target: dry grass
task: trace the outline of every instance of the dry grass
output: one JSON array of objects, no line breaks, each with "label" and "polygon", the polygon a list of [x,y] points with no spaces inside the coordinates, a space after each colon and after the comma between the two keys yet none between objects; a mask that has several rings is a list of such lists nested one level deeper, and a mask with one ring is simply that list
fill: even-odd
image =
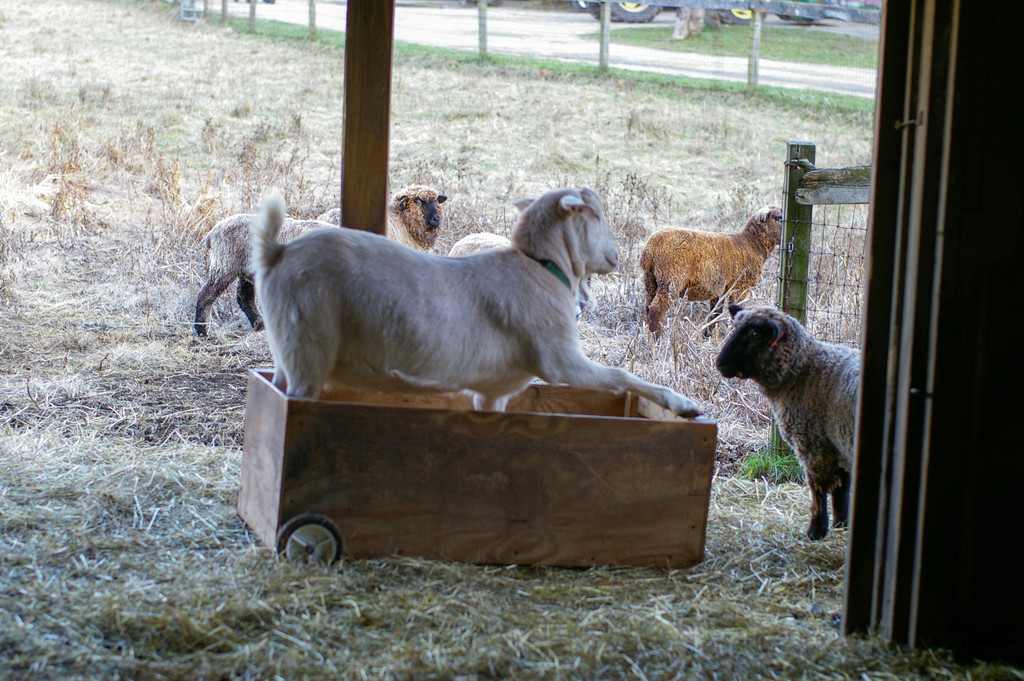
[{"label": "dry grass", "polygon": [[[561,185],[593,185],[602,192],[623,254],[620,272],[595,283],[595,302],[580,324],[589,354],[693,396],[720,425],[719,471],[713,486],[705,562],[688,570],[486,567],[402,559],[351,561],[329,568],[296,567],[279,560],[251,536],[235,514],[246,369],[270,363],[263,335],[250,332],[228,295],[216,307],[212,340],[199,342],[190,329],[196,294],[205,276],[200,239],[225,214],[253,208],[265,186],[280,186],[296,215],[310,216],[337,202],[342,57],[329,44],[274,42],[205,26],[184,27],[164,3],[43,0],[0,7],[6,55],[0,63],[0,357],[0,677],[16,679],[518,678],[523,679],[722,678],[1023,678],[1017,670],[980,664],[962,666],[940,651],[906,652],[869,639],[839,637],[845,532],[813,544],[801,538],[808,505],[803,488],[733,478],[735,461],[764,442],[768,411],[751,386],[722,382],[712,364],[725,332],[699,333],[705,307],[678,304],[665,340],[654,344],[642,328],[642,289],[635,273],[638,251],[649,232],[671,224],[737,230],[760,204],[778,201],[785,139],[818,141],[820,166],[865,163],[870,154],[870,117],[861,111],[804,111],[768,100],[631,81],[491,66],[437,56],[396,59],[391,183],[429,182],[450,195],[445,248],[468,232],[486,229],[508,234],[515,215],[508,201]],[[755,293],[765,303],[775,296],[771,276]]]}]

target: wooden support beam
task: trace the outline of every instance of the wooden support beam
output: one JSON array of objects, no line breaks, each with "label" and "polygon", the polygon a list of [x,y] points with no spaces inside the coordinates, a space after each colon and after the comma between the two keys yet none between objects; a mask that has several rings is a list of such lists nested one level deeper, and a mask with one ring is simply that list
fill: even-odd
[{"label": "wooden support beam", "polygon": [[353,2],[347,5],[347,17],[344,82],[344,112],[341,186],[342,226],[383,234],[385,230],[385,213],[387,197],[391,74],[394,14],[394,0],[387,0],[383,3]]}]

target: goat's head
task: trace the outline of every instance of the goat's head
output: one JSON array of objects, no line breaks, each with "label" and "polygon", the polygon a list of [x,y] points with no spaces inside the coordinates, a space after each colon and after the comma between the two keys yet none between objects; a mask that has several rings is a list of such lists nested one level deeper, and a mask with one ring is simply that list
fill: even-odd
[{"label": "goat's head", "polygon": [[536,199],[524,199],[514,203],[522,214],[512,239],[516,247],[532,256],[550,258],[563,266],[569,266],[578,281],[590,274],[605,274],[614,270],[618,263],[618,250],[604,216],[601,199],[593,189],[585,188],[581,190],[565,189],[553,190]]}]

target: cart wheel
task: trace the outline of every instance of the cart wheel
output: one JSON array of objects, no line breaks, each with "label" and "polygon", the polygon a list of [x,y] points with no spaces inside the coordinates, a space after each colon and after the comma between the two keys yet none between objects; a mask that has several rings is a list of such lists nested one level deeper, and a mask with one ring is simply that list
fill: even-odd
[{"label": "cart wheel", "polygon": [[289,519],[279,530],[277,542],[277,551],[293,562],[313,562],[328,565],[339,559],[343,553],[344,543],[339,529],[331,519],[321,514],[303,514]]}]

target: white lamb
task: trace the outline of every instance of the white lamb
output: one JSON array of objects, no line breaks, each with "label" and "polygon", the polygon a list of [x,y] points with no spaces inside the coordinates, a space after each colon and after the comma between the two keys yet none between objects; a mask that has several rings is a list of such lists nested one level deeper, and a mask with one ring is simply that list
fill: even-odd
[{"label": "white lamb", "polygon": [[316,231],[283,245],[276,240],[286,211],[281,196],[268,197],[254,229],[252,261],[256,270],[257,289],[264,306],[268,340],[275,363],[274,386],[293,397],[316,398],[328,382],[387,391],[470,391],[475,409],[499,411],[536,376],[550,383],[621,392],[630,390],[682,416],[699,415],[696,403],[669,389],[640,380],[622,369],[604,366],[587,359],[581,348],[574,316],[574,291],[584,276],[611,272],[618,263],[618,252],[604,217],[600,197],[592,190],[561,189],[515,204],[521,213],[510,247],[453,259],[415,251],[374,234],[346,229]]}]

